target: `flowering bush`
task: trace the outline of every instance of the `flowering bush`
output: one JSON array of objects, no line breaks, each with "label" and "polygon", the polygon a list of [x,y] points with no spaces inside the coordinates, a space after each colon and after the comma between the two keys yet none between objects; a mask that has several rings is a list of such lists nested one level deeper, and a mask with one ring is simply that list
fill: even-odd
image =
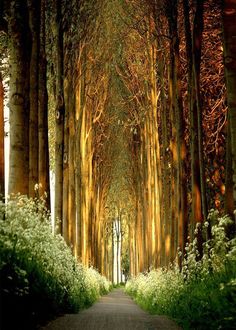
[{"label": "flowering bush", "polygon": [[42,201],[30,199],[24,196],[17,196],[6,204],[0,203],[0,257],[1,294],[3,301],[3,315],[7,315],[8,311],[16,313],[22,321],[26,318],[30,328],[32,328],[32,322],[45,316],[48,316],[63,312],[75,312],[93,303],[100,295],[109,291],[110,287],[110,283],[94,269],[85,267],[76,261],[61,235],[53,235],[49,215],[46,210]]},{"label": "flowering bush", "polygon": [[186,246],[186,253],[181,271],[178,266],[163,269],[153,270],[145,274],[140,274],[136,277],[129,280],[126,285],[126,291],[133,296],[142,307],[153,313],[165,314],[177,320],[184,329],[233,329],[236,323],[236,239],[228,239],[226,233],[227,230],[232,223],[231,219],[227,216],[220,217],[216,211],[210,212],[208,221],[204,225],[205,231],[211,223],[211,238],[206,241],[203,245],[202,258],[199,258],[199,253],[196,240]]},{"label": "flowering bush", "polygon": [[184,282],[180,272],[176,269],[169,271],[165,269],[160,269],[156,270],[152,270],[148,273],[144,274],[140,274],[135,278],[128,281],[126,285],[126,291],[135,297],[137,301],[143,308],[147,309],[151,312],[155,312],[157,309],[162,311],[162,313],[167,313],[169,304],[173,301],[174,302],[176,297]]}]

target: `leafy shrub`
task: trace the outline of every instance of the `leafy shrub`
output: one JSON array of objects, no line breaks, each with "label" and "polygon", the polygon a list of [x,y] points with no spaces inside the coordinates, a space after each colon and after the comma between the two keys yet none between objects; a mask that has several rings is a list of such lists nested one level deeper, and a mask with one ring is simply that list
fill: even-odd
[{"label": "leafy shrub", "polygon": [[185,329],[235,329],[236,319],[236,238],[229,240],[226,235],[227,228],[233,223],[228,216],[219,217],[218,212],[212,211],[209,216],[208,222],[204,224],[205,230],[209,225],[209,221],[212,224],[211,233],[211,239],[207,240],[203,245],[203,256],[200,260],[196,240],[186,246],[186,253],[182,269],[180,270],[177,266],[164,269],[153,270],[145,274],[140,274],[136,277],[129,280],[126,285],[126,291],[135,298],[137,302],[144,308],[153,313],[164,314],[168,315],[174,319]]},{"label": "leafy shrub", "polygon": [[5,322],[11,328],[12,313],[17,320],[24,323],[25,330],[28,326],[31,330],[36,323],[45,316],[49,317],[59,313],[71,312],[75,312],[92,304],[100,295],[109,291],[110,283],[94,269],[85,267],[76,261],[61,235],[54,235],[51,228],[50,217],[44,206],[43,201],[30,199],[24,196],[17,196],[6,204],[0,204],[0,267],[2,306],[2,312],[5,317]]}]

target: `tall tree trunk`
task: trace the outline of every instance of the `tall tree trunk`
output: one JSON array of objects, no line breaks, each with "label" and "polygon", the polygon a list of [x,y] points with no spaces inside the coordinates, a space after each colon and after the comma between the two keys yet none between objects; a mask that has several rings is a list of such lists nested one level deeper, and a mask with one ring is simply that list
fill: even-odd
[{"label": "tall tree trunk", "polygon": [[9,173],[9,193],[15,193],[28,194],[29,190],[29,107],[29,64],[30,58],[29,49],[31,49],[29,37],[28,19],[26,2],[21,0],[11,1],[10,6],[9,32],[10,38],[10,91],[9,96],[10,118],[10,150]]},{"label": "tall tree trunk", "polygon": [[[172,6],[173,20],[173,49],[174,55],[175,85],[175,97],[176,117],[177,139],[177,148],[178,186],[178,198],[177,202],[178,214],[178,247],[182,253],[182,257],[183,256],[187,239],[187,226],[188,222],[187,201],[187,182],[186,163],[186,159],[187,149],[185,141],[185,123],[182,94],[180,60],[179,47],[178,22],[178,2]],[[180,258],[180,265],[182,262],[182,258]]]},{"label": "tall tree trunk", "polygon": [[199,161],[200,181],[201,199],[203,219],[205,220],[207,219],[208,211],[206,195],[206,190],[205,169],[204,160],[203,141],[203,137],[202,130],[203,132],[202,123],[202,110],[200,90],[200,70],[201,58],[202,42],[203,26],[204,22],[203,17],[203,13],[204,7],[203,9],[204,0],[197,0],[196,11],[194,19],[193,34],[193,68],[196,99],[197,118],[198,134],[198,143]]},{"label": "tall tree trunk", "polygon": [[[170,60],[168,72],[168,92],[169,98],[168,103],[170,114],[170,129],[171,133],[170,144],[170,149],[171,157],[170,155],[171,171],[171,176],[170,180],[171,190],[170,204],[172,225],[171,227],[173,251],[175,255],[177,250],[178,244],[178,221],[179,213],[178,215],[179,198],[178,185],[179,181],[179,176],[177,141],[177,131],[176,118],[177,114],[176,103],[176,75],[175,62],[174,39],[174,25],[172,13],[173,7],[175,0],[166,11],[168,21],[169,33],[171,37],[170,44]],[[165,232],[163,230],[163,236],[165,236]]]},{"label": "tall tree trunk", "polygon": [[76,159],[75,152],[75,123],[76,117],[75,119],[74,104],[74,97],[73,93],[70,94],[69,103],[70,107],[69,116],[69,201],[68,199],[69,212],[68,216],[69,220],[69,237],[70,243],[72,247],[73,253],[76,254],[76,206],[75,201],[76,197],[75,188],[75,157]]},{"label": "tall tree trunk", "polygon": [[39,61],[39,54],[40,20],[40,1],[36,0],[27,0],[28,4],[29,18],[29,23],[31,34],[31,41],[32,45],[31,49],[30,68],[30,89],[29,93],[30,105],[29,128],[29,196],[34,197],[36,192],[35,189],[35,185],[39,183],[38,172],[38,83]]},{"label": "tall tree trunk", "polygon": [[[187,63],[187,99],[188,109],[190,113],[190,129],[191,139],[195,138],[194,127],[194,118],[193,113],[192,102],[193,96],[192,98],[193,88],[192,84],[193,70],[193,66],[192,43],[192,33],[190,21],[190,13],[189,0],[183,0],[184,23],[185,39],[185,43]],[[188,228],[188,233],[193,237],[194,226],[195,222],[196,207],[198,207],[195,199],[197,195],[195,183],[196,181],[195,172],[195,168],[196,164],[191,159],[191,166],[192,174],[191,179],[192,205],[192,213],[190,218],[190,222]],[[191,156],[195,155],[194,145],[194,141],[191,140],[190,146],[190,150]]]},{"label": "tall tree trunk", "polygon": [[4,200],[5,192],[5,182],[4,159],[4,89],[3,87],[2,76],[0,72],[0,200]]},{"label": "tall tree trunk", "polygon": [[64,238],[69,246],[68,218],[69,208],[68,209],[69,191],[69,149],[68,151],[69,145],[69,106],[68,102],[69,96],[69,90],[67,89],[68,90],[64,90],[65,111],[64,118],[64,133],[63,154],[63,194],[62,215],[62,233]]},{"label": "tall tree trunk", "polygon": [[115,247],[114,242],[114,237],[115,233],[114,228],[114,221],[112,221],[112,266],[113,264],[112,269],[112,283],[115,283],[115,277],[114,264],[115,266],[114,261],[114,251],[115,253],[114,249],[114,245]]},{"label": "tall tree trunk", "polygon": [[[76,235],[77,254],[79,258],[82,258],[82,197],[81,193],[82,189],[82,180],[81,175],[82,167],[82,158],[80,144],[81,146],[82,125],[83,111],[84,97],[83,99],[84,92],[83,88],[82,69],[80,64],[78,70],[80,79],[77,84],[76,94],[75,101],[75,115],[76,119],[75,136],[75,161],[76,165],[75,172],[75,184],[76,206],[76,226],[77,230]],[[80,54],[83,52],[80,46]]]},{"label": "tall tree trunk", "polygon": [[117,283],[119,283],[119,246],[120,242],[119,237],[120,237],[119,232],[120,228],[119,223],[120,223],[119,218],[119,214],[118,212],[118,216],[116,220],[115,221],[116,240],[116,267],[117,279]]},{"label": "tall tree trunk", "polygon": [[45,41],[45,12],[46,0],[41,0],[41,6],[40,39],[39,65],[39,92],[38,99],[39,97],[38,110],[38,139],[39,143],[38,172],[38,182],[40,183],[39,194],[41,196],[46,193],[45,199],[47,208],[50,209],[50,187],[49,164],[49,155],[48,132],[48,104],[47,81],[47,69],[46,64]]},{"label": "tall tree trunk", "polygon": [[230,127],[230,134],[231,150],[232,158],[233,180],[233,199],[234,203],[233,208],[236,209],[236,93],[235,95],[236,87],[236,41],[235,43],[236,35],[236,0],[224,0],[223,15],[224,39],[224,56],[225,72],[227,91],[228,114]]},{"label": "tall tree trunk", "polygon": [[[200,27],[198,26],[198,22],[197,13],[195,13],[195,24],[193,28],[192,47],[191,62],[189,59],[189,66],[192,61],[192,67],[190,72],[189,70],[188,78],[192,80],[188,81],[191,100],[190,103],[190,116],[191,138],[191,184],[192,201],[191,210],[191,236],[193,239],[194,230],[196,223],[201,223],[203,220],[202,204],[200,171],[199,148],[199,130],[202,128],[199,128],[199,119],[197,101],[197,97],[199,97],[199,93],[196,90],[196,83],[200,84],[199,83],[200,68],[201,54],[201,48],[199,49],[201,42],[201,35],[202,31]],[[189,39],[186,39],[188,43],[185,45],[189,47]],[[199,9],[200,5],[197,5]],[[200,233],[199,238],[200,240]]]},{"label": "tall tree trunk", "polygon": [[232,158],[231,137],[230,126],[229,117],[228,115],[227,132],[227,139],[226,144],[227,142],[226,149],[226,166],[225,191],[225,212],[233,218],[235,206],[233,193],[234,191],[233,177]]},{"label": "tall tree trunk", "polygon": [[[192,202],[191,223],[192,225],[191,232],[192,239],[194,235],[194,230],[196,223],[202,223],[205,218],[206,221],[207,215],[207,204],[205,183],[203,149],[202,126],[202,115],[200,89],[200,75],[201,53],[202,44],[203,22],[203,0],[201,0],[196,3],[196,8],[193,25],[192,38],[192,74],[191,72],[192,81],[187,82],[190,84],[192,89],[191,94],[190,115],[191,137],[191,182]],[[200,258],[202,254],[202,232],[200,224],[196,235],[198,243],[198,247]]]},{"label": "tall tree trunk", "polygon": [[[162,203],[163,207],[161,207],[161,218],[166,225],[166,229],[168,233],[169,237],[166,243],[166,262],[172,261],[172,251],[171,247],[173,247],[172,226],[170,204],[170,172],[168,165],[170,161],[169,158],[169,144],[168,123],[169,113],[166,102],[165,88],[164,67],[165,66],[164,61],[163,55],[160,54],[161,58],[162,58],[161,63],[158,60],[158,74],[160,78],[159,86],[160,90],[160,113],[161,121],[160,119],[161,129],[161,134],[159,137],[159,143],[162,147],[161,154],[164,162],[160,162],[161,170],[162,193]],[[159,44],[159,49],[161,46]]]},{"label": "tall tree trunk", "polygon": [[61,5],[61,0],[57,0],[56,5],[56,37],[57,59],[56,86],[56,97],[57,101],[56,108],[56,130],[55,153],[55,219],[57,222],[57,218],[60,221],[58,229],[58,233],[62,233],[62,224],[63,196],[63,165],[64,143],[64,123],[65,109],[64,102],[63,83],[64,79],[63,66],[63,33],[62,28]]}]

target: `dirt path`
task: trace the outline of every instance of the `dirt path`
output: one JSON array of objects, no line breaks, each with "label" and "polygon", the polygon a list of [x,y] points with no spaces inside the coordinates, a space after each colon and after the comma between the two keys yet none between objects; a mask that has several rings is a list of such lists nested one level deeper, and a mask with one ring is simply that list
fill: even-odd
[{"label": "dirt path", "polygon": [[68,314],[57,319],[48,324],[46,327],[41,328],[41,330],[75,330],[79,329],[84,330],[176,330],[181,329],[164,316],[153,316],[145,312],[136,305],[129,296],[124,293],[122,289],[116,289],[102,298],[90,308],[77,314]]}]

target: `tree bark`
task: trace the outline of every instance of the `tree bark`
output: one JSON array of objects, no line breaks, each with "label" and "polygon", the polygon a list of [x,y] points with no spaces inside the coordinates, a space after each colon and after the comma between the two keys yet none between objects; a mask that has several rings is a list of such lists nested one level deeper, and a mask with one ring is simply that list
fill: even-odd
[{"label": "tree bark", "polygon": [[202,110],[200,90],[200,66],[201,62],[202,42],[203,26],[204,22],[203,17],[203,13],[204,7],[203,9],[204,0],[197,1],[195,17],[194,16],[193,37],[193,72],[195,88],[196,100],[197,119],[198,133],[198,144],[199,160],[200,182],[201,199],[203,220],[207,220],[208,211],[206,193],[205,166],[204,161],[203,140],[202,131],[203,131],[202,124]]},{"label": "tree bark", "polygon": [[[177,203],[178,211],[178,247],[182,253],[182,257],[183,257],[185,251],[185,247],[187,240],[187,227],[188,223],[187,200],[187,178],[186,167],[187,149],[185,141],[185,120],[184,115],[183,102],[181,89],[181,77],[180,58],[179,49],[178,20],[178,7],[177,2],[175,6],[173,6],[173,43],[175,75],[175,79],[176,85],[174,89],[175,91],[176,122],[177,134],[177,147],[178,179],[177,181],[179,186],[178,189],[178,199]],[[180,264],[183,262],[181,257],[180,259]]]},{"label": "tree bark", "polygon": [[56,97],[57,101],[56,108],[56,130],[55,153],[55,223],[59,220],[58,232],[62,234],[63,223],[62,225],[63,216],[62,212],[63,208],[63,166],[64,144],[64,123],[65,109],[64,102],[63,83],[64,79],[63,64],[63,33],[62,28],[61,5],[61,1],[57,0],[56,5],[56,23],[55,21],[56,29],[56,37],[57,59],[56,86]]},{"label": "tree bark", "polygon": [[47,193],[44,196],[47,208],[50,209],[50,186],[49,163],[49,154],[48,131],[48,104],[47,81],[47,68],[45,46],[45,10],[46,2],[45,0],[41,0],[41,6],[40,39],[39,64],[39,86],[38,99],[39,97],[38,106],[38,139],[39,143],[38,150],[39,148],[38,165],[38,181],[40,185],[39,190],[39,196],[43,196],[43,194]]},{"label": "tree bark", "polygon": [[38,191],[35,191],[35,185],[39,183],[38,172],[38,149],[39,145],[38,138],[38,101],[39,83],[38,79],[39,67],[39,53],[40,19],[40,1],[36,0],[27,0],[28,4],[29,18],[29,24],[31,35],[31,44],[30,73],[30,87],[29,94],[30,104],[29,127],[29,196],[34,197]]},{"label": "tree bark", "polygon": [[227,139],[226,144],[227,142],[226,149],[226,166],[225,191],[225,212],[233,218],[234,214],[234,199],[233,194],[234,190],[233,177],[232,158],[231,138],[230,125],[229,121],[229,117],[228,115],[227,132]]},{"label": "tree bark", "polygon": [[68,245],[69,245],[69,228],[68,219],[69,207],[68,203],[69,199],[69,117],[69,111],[70,111],[68,102],[69,94],[69,89],[65,90],[64,91],[65,112],[64,117],[64,133],[63,154],[63,194],[62,215],[62,234],[64,238]]},{"label": "tree bark", "polygon": [[[173,251],[175,255],[178,247],[178,236],[179,214],[179,208],[180,192],[178,191],[179,185],[179,174],[177,134],[178,134],[177,127],[177,112],[178,110],[176,105],[177,97],[176,92],[177,88],[176,79],[176,74],[175,43],[177,24],[176,0],[171,1],[166,9],[166,15],[168,22],[168,26],[170,38],[169,53],[168,84],[168,103],[170,114],[170,152],[171,176],[170,180],[171,190],[170,204],[172,225],[171,228],[171,236]],[[162,239],[165,239],[165,232],[163,231]]]},{"label": "tree bark", "polygon": [[[186,51],[188,73],[188,106],[190,113],[190,130],[191,138],[190,143],[191,165],[191,192],[192,196],[191,213],[189,232],[192,240],[193,239],[195,226],[197,222],[202,222],[203,218],[201,196],[200,164],[199,155],[199,130],[202,128],[199,128],[200,118],[201,114],[198,112],[201,110],[199,106],[197,108],[197,103],[196,98],[201,96],[196,91],[195,84],[200,82],[199,81],[201,54],[201,43],[202,23],[199,25],[198,21],[203,19],[201,10],[203,10],[202,5],[197,5],[201,7],[200,13],[195,13],[195,21],[194,32],[192,33],[189,14],[190,9],[189,6],[189,0],[184,0],[183,3],[184,18]],[[195,55],[196,46],[200,48]],[[194,71],[193,65],[197,66]],[[195,78],[196,74],[199,77]],[[198,18],[197,15],[201,15]],[[198,101],[198,102],[200,106],[200,101]],[[199,92],[199,85],[198,90]]]},{"label": "tree bark", "polygon": [[69,100],[70,109],[69,114],[69,198],[68,202],[69,210],[68,219],[69,217],[69,238],[72,249],[74,254],[76,254],[76,206],[75,202],[76,198],[75,179],[75,169],[76,165],[75,160],[76,156],[75,147],[75,119],[76,121],[74,110],[74,95],[71,93]]},{"label": "tree bark", "polygon": [[14,193],[28,194],[29,190],[29,66],[30,58],[29,49],[31,49],[29,34],[27,10],[26,1],[18,0],[10,3],[9,36],[10,34],[10,90],[9,96],[10,118],[10,150],[9,173],[9,194]]}]

